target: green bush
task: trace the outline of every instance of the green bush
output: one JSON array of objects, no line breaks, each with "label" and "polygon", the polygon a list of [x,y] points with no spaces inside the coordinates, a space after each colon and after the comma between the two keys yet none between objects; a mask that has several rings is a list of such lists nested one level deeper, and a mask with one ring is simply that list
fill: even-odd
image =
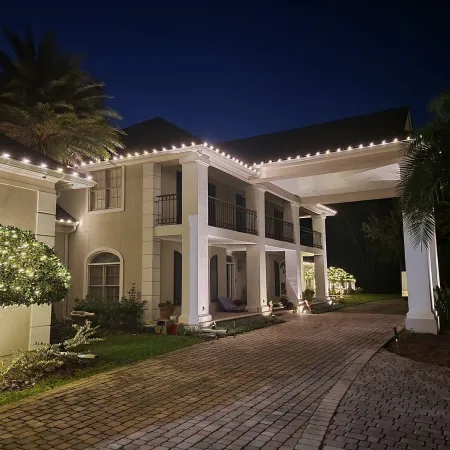
[{"label": "green bush", "polygon": [[43,304],[48,304],[60,301],[66,296],[70,285],[70,277],[69,273],[52,248],[37,240],[31,232],[22,230],[16,227],[0,225],[0,306]]},{"label": "green bush", "polygon": [[445,328],[450,325],[450,288],[446,287],[440,287],[436,286],[434,290],[435,306],[437,312],[441,323],[441,327]]},{"label": "green bush", "polygon": [[24,388],[32,386],[41,379],[62,370],[72,370],[82,364],[82,360],[78,359],[78,354],[75,350],[80,346],[88,345],[101,339],[93,337],[97,330],[91,326],[90,322],[86,322],[84,326],[72,325],[76,331],[74,336],[61,343],[46,345],[35,351],[28,351],[20,350],[14,353],[11,362],[5,369],[0,364],[0,391],[20,390]]},{"label": "green bush", "polygon": [[137,291],[134,283],[128,294],[120,299],[86,297],[85,299],[76,299],[75,302],[74,310],[95,313],[92,322],[105,328],[132,328],[136,327],[140,324],[146,302],[141,300],[141,293]]}]

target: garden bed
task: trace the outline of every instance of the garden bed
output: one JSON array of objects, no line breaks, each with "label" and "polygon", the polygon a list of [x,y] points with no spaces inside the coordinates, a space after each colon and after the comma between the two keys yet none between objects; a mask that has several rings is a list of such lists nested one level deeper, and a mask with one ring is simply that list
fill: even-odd
[{"label": "garden bed", "polygon": [[385,346],[386,349],[401,356],[429,364],[442,366],[450,368],[450,330],[437,335],[427,334],[418,334],[403,330],[399,335],[398,349],[394,338]]},{"label": "garden bed", "polygon": [[15,391],[0,392],[0,405],[11,403],[25,397],[46,391],[55,387],[63,385],[79,379],[87,377],[116,368],[127,365],[199,343],[201,340],[188,336],[169,336],[146,334],[131,334],[108,334],[103,341],[91,343],[86,349],[87,352],[97,354],[99,358],[94,360],[86,361],[76,369],[69,370],[62,370],[39,381],[34,386]]}]

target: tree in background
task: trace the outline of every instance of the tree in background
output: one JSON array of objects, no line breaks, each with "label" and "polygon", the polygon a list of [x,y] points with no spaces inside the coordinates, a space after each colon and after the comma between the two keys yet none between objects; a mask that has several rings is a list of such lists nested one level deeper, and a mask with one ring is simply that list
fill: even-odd
[{"label": "tree in background", "polygon": [[15,227],[0,225],[0,306],[26,305],[25,306],[55,303],[64,299],[70,286],[70,276],[68,271],[58,258],[54,250],[36,239],[32,233]]},{"label": "tree in background", "polygon": [[37,43],[28,27],[23,37],[5,29],[4,34],[12,50],[12,57],[6,51],[0,51],[0,132],[58,161],[65,163],[72,163],[83,158],[105,158],[117,148],[122,148],[121,137],[123,133],[120,129],[113,125],[112,120],[121,118],[116,112],[105,107],[107,96],[104,89],[104,84],[97,81],[89,74],[81,69],[81,59],[68,54],[57,45],[56,38],[47,31]]},{"label": "tree in background", "polygon": [[402,272],[404,269],[404,255],[403,232],[402,218],[400,205],[396,204],[393,209],[383,216],[377,216],[370,214],[368,220],[362,223],[362,230],[374,253],[379,261],[383,263],[396,263]]},{"label": "tree in background", "polygon": [[[428,108],[432,116],[432,120],[416,132],[413,140],[405,149],[405,157],[401,168],[399,189],[401,197],[403,213],[407,229],[411,234],[415,245],[428,245],[435,231],[436,220],[435,215],[449,210],[450,189],[449,185],[450,175],[450,89],[431,101]],[[445,222],[449,227],[450,220],[447,215]]]}]

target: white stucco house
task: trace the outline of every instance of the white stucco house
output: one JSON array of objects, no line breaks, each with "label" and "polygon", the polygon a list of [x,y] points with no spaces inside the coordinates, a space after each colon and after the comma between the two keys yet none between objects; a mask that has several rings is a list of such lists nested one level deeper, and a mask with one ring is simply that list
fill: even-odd
[{"label": "white stucco house", "polygon": [[[283,290],[294,304],[302,303],[303,277],[303,256],[314,257],[316,297],[320,301],[328,298],[326,235],[326,218],[337,213],[332,205],[336,203],[396,197],[403,142],[408,142],[412,121],[407,107],[322,124],[217,144],[206,143],[163,119],[157,118],[127,128],[126,150],[104,161],[85,161],[79,166],[57,172],[58,166],[41,167],[43,157],[37,153],[24,164],[22,155],[11,150],[8,158],[0,156],[1,167],[16,165],[38,174],[34,179],[47,175],[46,182],[51,184],[53,218],[56,214],[56,196],[60,215],[52,236],[58,253],[71,272],[73,287],[67,300],[54,308],[58,317],[68,317],[75,299],[89,294],[120,298],[134,283],[147,302],[144,321],[149,322],[158,318],[158,303],[168,301],[175,302],[180,322],[188,324],[208,323],[220,309],[216,300],[218,296],[246,299],[248,312],[267,313],[269,301],[280,296]],[[409,287],[409,310],[405,324],[416,331],[437,333],[438,326],[433,306],[432,287],[439,283],[435,242],[427,249],[413,247],[405,232],[405,248]],[[312,229],[301,226],[301,218],[312,218]],[[4,223],[4,204],[0,202],[0,222]],[[0,200],[4,202],[4,185],[0,184]]]},{"label": "white stucco house", "polygon": [[[67,220],[67,215],[56,204],[57,198],[63,190],[86,189],[95,185],[85,175],[74,175],[73,171],[49,158],[0,134],[0,224],[14,226],[35,233],[36,238],[52,247],[58,242],[63,244],[71,225]],[[17,349],[36,349],[37,343],[49,341],[50,333],[51,307],[45,305],[28,307],[0,307],[0,356],[8,354]],[[64,218],[65,222],[60,222],[56,219]]]}]

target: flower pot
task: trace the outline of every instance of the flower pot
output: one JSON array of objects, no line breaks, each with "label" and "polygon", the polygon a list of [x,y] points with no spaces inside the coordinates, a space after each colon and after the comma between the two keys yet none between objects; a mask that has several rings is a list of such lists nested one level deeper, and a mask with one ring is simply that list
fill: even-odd
[{"label": "flower pot", "polygon": [[159,308],[160,314],[160,319],[165,320],[169,320],[171,315],[173,315],[174,309],[173,305],[172,307],[161,307]]}]

